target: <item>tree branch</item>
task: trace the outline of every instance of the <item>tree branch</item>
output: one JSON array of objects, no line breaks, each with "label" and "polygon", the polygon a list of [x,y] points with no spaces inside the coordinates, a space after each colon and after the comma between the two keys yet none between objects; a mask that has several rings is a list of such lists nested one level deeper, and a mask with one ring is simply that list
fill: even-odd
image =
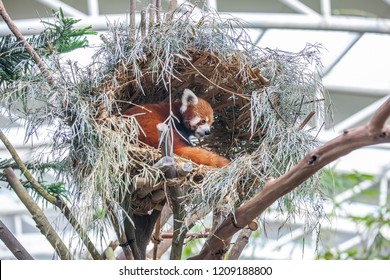
[{"label": "tree branch", "polygon": [[33,258],[27,251],[23,246],[15,237],[12,233],[0,219],[0,238],[8,248],[18,260],[33,260]]},{"label": "tree branch", "polygon": [[136,27],[136,23],[135,19],[136,15],[136,0],[130,0],[130,27],[131,29],[135,29]]},{"label": "tree branch", "polygon": [[2,1],[0,0],[0,14],[3,19],[11,31],[17,39],[17,40],[21,42],[26,50],[30,55],[34,61],[37,65],[41,72],[45,77],[48,83],[51,87],[54,87],[54,81],[47,68],[46,67],[38,54],[31,45],[27,42],[22,34],[18,28],[14,23],[9,15],[6,10],[4,5]]},{"label": "tree branch", "polygon": [[3,143],[11,155],[17,165],[24,176],[30,183],[33,189],[39,193],[43,198],[60,209],[69,222],[78,234],[86,247],[91,254],[94,259],[100,260],[103,258],[99,253],[94,245],[85,232],[83,228],[78,222],[69,208],[61,199],[50,194],[44,189],[29,171],[24,163],[11,143],[0,129],[0,139]]},{"label": "tree branch", "polygon": [[347,130],[341,135],[309,153],[296,165],[283,175],[277,179],[270,179],[265,185],[261,191],[250,200],[238,208],[234,214],[229,216],[218,228],[212,236],[207,241],[198,255],[190,259],[222,259],[230,242],[232,236],[258,216],[274,202],[284,195],[290,192],[315,173],[326,165],[339,158],[353,151],[362,147],[383,143],[390,142],[390,126],[384,126],[385,122],[390,116],[390,97],[377,111],[372,118],[369,123],[358,128]]},{"label": "tree branch", "polygon": [[251,229],[247,228],[242,230],[241,231],[235,242],[233,246],[229,252],[227,259],[230,260],[238,260],[244,249],[248,243],[250,237],[253,231]]},{"label": "tree branch", "polygon": [[66,246],[58,235],[53,228],[50,223],[45,216],[43,212],[34,201],[27,192],[18,179],[11,168],[7,168],[3,171],[10,185],[31,214],[35,222],[41,233],[45,236],[62,260],[69,260],[73,259],[71,254]]}]

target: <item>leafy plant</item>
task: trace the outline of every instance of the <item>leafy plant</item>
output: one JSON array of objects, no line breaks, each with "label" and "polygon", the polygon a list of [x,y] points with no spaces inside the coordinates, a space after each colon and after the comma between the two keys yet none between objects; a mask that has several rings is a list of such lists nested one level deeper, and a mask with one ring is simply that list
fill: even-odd
[{"label": "leafy plant", "polygon": [[[319,253],[318,258],[321,259],[389,259],[390,251],[390,237],[388,233],[390,229],[390,209],[384,206],[377,208],[375,212],[360,216],[347,214],[346,218],[352,221],[356,224],[357,234],[361,241],[359,244],[343,251],[336,250],[331,250],[330,247]],[[321,180],[323,184],[331,187],[326,189],[333,189],[335,193],[339,193],[348,190],[364,181],[371,181],[375,185],[375,176],[368,174],[361,173],[356,171],[346,174],[335,173],[333,169],[327,169],[322,174]],[[356,194],[363,199],[372,199],[373,196],[378,196],[379,192],[376,188],[365,189]],[[333,206],[335,209],[342,206],[336,202]],[[355,200],[354,197],[349,200]]]},{"label": "leafy plant", "polygon": [[92,26],[88,26],[81,29],[75,29],[73,26],[82,20],[66,17],[65,17],[62,9],[56,12],[55,10],[52,11],[55,17],[55,22],[53,23],[46,21],[41,21],[46,27],[44,33],[50,38],[54,38],[49,46],[52,49],[48,49],[49,53],[54,51],[60,53],[64,53],[88,46],[88,41],[85,35],[96,35],[96,32],[90,31],[92,28]]},{"label": "leafy plant", "polygon": [[[45,26],[45,30],[39,34],[26,39],[29,44],[37,51],[39,55],[46,57],[54,53],[64,53],[72,51],[79,48],[83,48],[88,46],[88,41],[85,35],[96,35],[96,32],[91,31],[92,26],[88,26],[80,29],[75,28],[75,25],[81,20],[65,17],[62,8],[58,11],[53,10],[53,14],[55,19],[54,23],[47,21],[41,21]],[[19,79],[29,71],[33,65],[30,55],[25,50],[21,42],[20,42],[14,37],[9,35],[0,38],[0,88],[5,86],[9,82],[15,81]]]},{"label": "leafy plant", "polygon": [[[47,176],[48,172],[52,172],[56,173],[60,170],[61,166],[58,162],[52,162],[42,163],[36,161],[26,162],[26,166],[28,170],[34,174],[38,182],[49,194],[67,201],[69,198],[69,191],[64,182],[49,182],[44,178]],[[42,196],[32,188],[31,184],[28,180],[24,179],[20,179],[20,181],[25,188],[31,191],[31,193],[35,200],[39,200],[42,199]],[[9,167],[18,171],[19,167],[13,160],[9,159],[0,159],[0,169],[5,169]],[[8,182],[2,171],[0,174],[0,181],[7,183]]]}]

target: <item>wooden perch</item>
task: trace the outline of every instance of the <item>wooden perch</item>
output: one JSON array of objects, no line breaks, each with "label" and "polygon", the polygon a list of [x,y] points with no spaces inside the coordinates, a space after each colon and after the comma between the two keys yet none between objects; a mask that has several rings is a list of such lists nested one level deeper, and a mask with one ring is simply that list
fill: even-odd
[{"label": "wooden perch", "polygon": [[192,164],[188,162],[180,164],[177,170],[177,173],[178,177],[184,177],[191,173],[194,169]]},{"label": "wooden perch", "polygon": [[[183,201],[183,192],[180,185],[174,185],[169,186],[168,191],[170,200],[173,213],[173,231],[172,246],[171,250],[170,259],[176,260],[181,259],[184,238],[187,230],[183,227],[184,217],[184,211],[182,203]],[[159,123],[157,127],[159,134],[161,144],[161,148],[163,156],[169,156],[173,158],[173,152],[171,135],[169,132],[169,126],[163,123]],[[168,179],[172,179],[177,177],[177,171],[174,166],[165,172],[165,177]]]},{"label": "wooden perch", "polygon": [[[208,232],[202,232],[200,233],[187,233],[185,234],[185,238],[190,239],[204,238],[208,237],[210,233]],[[172,239],[173,237],[173,233],[171,232],[163,232],[165,233],[161,233],[161,238],[166,239]]]},{"label": "wooden perch", "polygon": [[390,142],[390,126],[384,124],[390,115],[390,97],[377,111],[372,118],[366,125],[356,128],[344,131],[344,133],[320,147],[307,154],[298,164],[293,167],[286,173],[277,179],[270,179],[258,194],[237,209],[233,215],[229,215],[205,244],[199,254],[189,259],[222,259],[226,252],[232,236],[237,232],[242,229],[258,216],[280,197],[290,192],[316,172],[333,161],[355,150],[366,146]]},{"label": "wooden perch", "polygon": [[[137,191],[137,195],[139,198],[143,198],[162,187],[161,183],[156,184],[152,182],[146,178],[141,177],[137,177],[135,181],[135,188]],[[163,156],[158,162],[153,165],[153,167],[159,169],[163,172],[165,172],[169,169],[173,167],[174,167],[174,161],[173,157],[167,156]]]}]

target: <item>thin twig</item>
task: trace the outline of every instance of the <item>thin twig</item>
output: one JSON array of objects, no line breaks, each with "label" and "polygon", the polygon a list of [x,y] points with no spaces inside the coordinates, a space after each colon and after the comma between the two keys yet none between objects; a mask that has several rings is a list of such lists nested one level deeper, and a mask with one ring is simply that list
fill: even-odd
[{"label": "thin twig", "polygon": [[230,260],[238,260],[243,251],[245,247],[248,243],[250,237],[253,231],[250,229],[242,229],[240,233],[235,242],[233,246],[229,252],[227,259]]},{"label": "thin twig", "polygon": [[161,225],[161,215],[160,215],[156,222],[155,229],[153,236],[153,244],[154,242],[153,251],[153,260],[157,260],[157,258],[158,246],[161,240],[160,241],[161,235],[160,237]]}]

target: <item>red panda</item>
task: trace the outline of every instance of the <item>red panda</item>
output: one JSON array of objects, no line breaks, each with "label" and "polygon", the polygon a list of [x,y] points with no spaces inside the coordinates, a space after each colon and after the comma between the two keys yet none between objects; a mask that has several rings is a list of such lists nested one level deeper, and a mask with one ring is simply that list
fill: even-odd
[{"label": "red panda", "polygon": [[[190,143],[190,136],[194,136],[200,138],[210,134],[211,126],[213,122],[213,110],[208,102],[203,99],[199,98],[189,89],[185,89],[182,96],[181,100],[173,102],[171,108],[174,115],[176,117],[173,142],[173,152],[177,155],[189,159],[198,164],[207,165],[213,167],[222,167],[228,165],[230,161],[227,159],[214,153],[198,147],[193,147]],[[123,115],[134,115],[143,131],[139,136],[140,141],[153,147],[158,148],[159,144],[157,125],[164,122],[170,116],[170,104],[165,103],[159,104],[147,104],[140,107],[135,106],[124,111]]]}]

